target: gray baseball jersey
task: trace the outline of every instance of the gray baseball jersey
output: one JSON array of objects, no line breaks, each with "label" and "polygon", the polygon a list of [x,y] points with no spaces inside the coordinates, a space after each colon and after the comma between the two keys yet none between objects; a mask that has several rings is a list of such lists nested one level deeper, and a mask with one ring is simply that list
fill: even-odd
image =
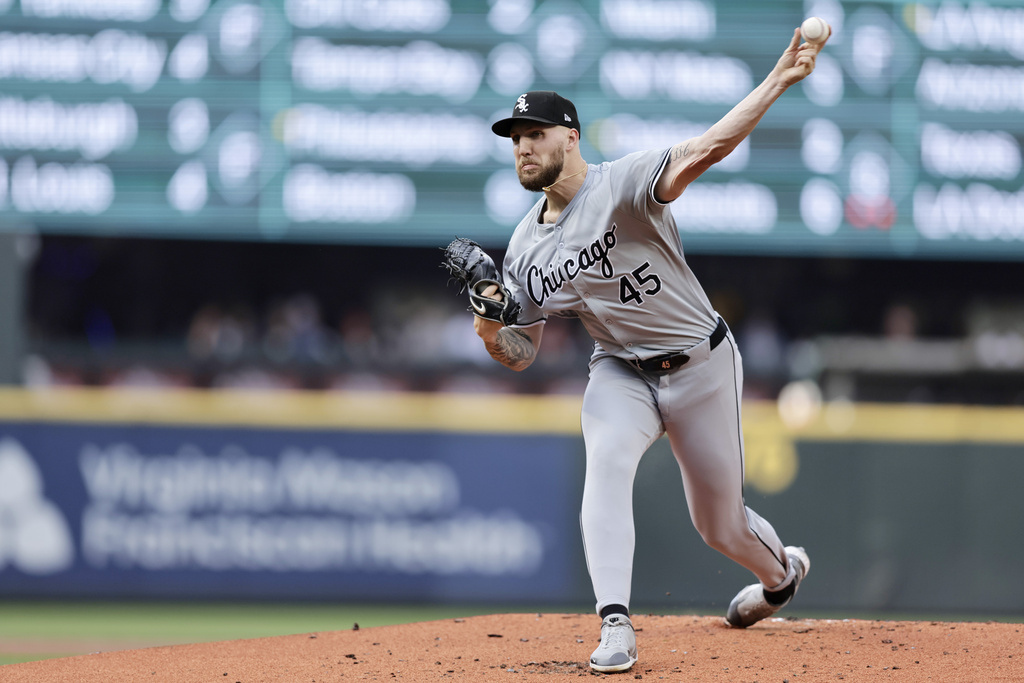
[{"label": "gray baseball jersey", "polygon": [[668,150],[635,153],[613,162],[590,165],[583,185],[553,225],[539,222],[544,203],[543,197],[517,227],[508,247],[504,264],[506,284],[522,308],[520,328],[544,319],[549,315],[577,315],[603,352],[625,359],[642,359],[690,347],[708,336],[716,325],[716,315],[704,291],[685,261],[678,232],[671,210],[653,197],[653,187],[666,162]]},{"label": "gray baseball jersey", "polygon": [[[599,611],[606,607],[629,604],[634,543],[632,488],[639,461],[652,443],[666,433],[681,471],[690,518],[708,544],[752,571],[764,587],[780,587],[793,578],[782,544],[770,524],[743,504],[743,444],[741,424],[742,363],[731,332],[711,343],[719,318],[683,257],[682,244],[670,209],[655,199],[653,189],[667,162],[668,150],[635,153],[613,162],[591,165],[582,186],[553,224],[541,224],[542,198],[514,231],[504,261],[504,281],[522,308],[519,327],[527,327],[554,315],[578,316],[596,342],[580,417],[588,456],[580,518],[585,552]],[[642,360],[682,350],[690,359],[675,371],[643,372],[624,361]]]}]

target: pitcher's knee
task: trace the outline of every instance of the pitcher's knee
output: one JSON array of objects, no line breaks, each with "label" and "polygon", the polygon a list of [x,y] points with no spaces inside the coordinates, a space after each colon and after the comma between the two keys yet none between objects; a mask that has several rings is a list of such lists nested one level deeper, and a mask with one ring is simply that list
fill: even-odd
[{"label": "pitcher's knee", "polygon": [[736,554],[748,543],[749,529],[745,523],[738,525],[728,524],[715,520],[706,522],[700,523],[695,522],[695,526],[705,543],[710,547],[729,556]]},{"label": "pitcher's knee", "polygon": [[636,458],[623,458],[621,454],[625,451],[610,451],[604,448],[602,450],[589,453],[587,457],[586,468],[587,476],[618,482],[631,485],[636,471]]}]

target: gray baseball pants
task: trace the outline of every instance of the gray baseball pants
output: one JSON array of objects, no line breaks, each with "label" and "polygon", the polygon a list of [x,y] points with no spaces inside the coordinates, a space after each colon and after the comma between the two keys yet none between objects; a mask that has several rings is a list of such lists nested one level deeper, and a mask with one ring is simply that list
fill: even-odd
[{"label": "gray baseball pants", "polygon": [[666,433],[681,472],[683,487],[692,523],[708,545],[750,570],[767,589],[785,585],[788,578],[783,544],[770,524],[745,505],[743,497],[744,458],[740,400],[743,378],[740,354],[731,333],[712,351],[707,339],[687,351],[690,361],[674,371],[660,376],[640,371],[621,359],[606,356],[592,361],[582,409],[582,427],[586,448],[586,473],[581,513],[585,553],[599,611],[608,604],[629,605],[635,537],[633,514],[633,483],[641,457],[656,440]]}]

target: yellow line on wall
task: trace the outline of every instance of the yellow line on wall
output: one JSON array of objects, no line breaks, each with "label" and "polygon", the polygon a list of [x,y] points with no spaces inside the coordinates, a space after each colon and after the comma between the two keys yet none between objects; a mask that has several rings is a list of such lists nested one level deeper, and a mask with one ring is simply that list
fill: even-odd
[{"label": "yellow line on wall", "polygon": [[775,402],[745,403],[744,410],[744,429],[773,431],[794,441],[865,441],[931,443],[1024,443],[1024,408],[950,405],[850,403],[846,402],[826,403],[819,412],[804,424],[787,426],[781,421]]},{"label": "yellow line on wall", "polygon": [[[146,389],[75,388],[28,389],[0,388],[0,420],[10,422],[50,422],[262,427],[271,428],[449,432],[579,435],[580,396],[538,396],[370,392],[327,392],[242,390]],[[964,443],[1024,443],[1024,408],[904,404],[827,404],[801,426],[783,424],[774,401],[752,401],[744,404],[744,427],[747,432],[796,440]]]},{"label": "yellow line on wall", "polygon": [[370,392],[326,392],[237,390],[61,388],[40,390],[0,389],[0,420],[93,423],[113,423],[286,428],[324,428],[399,431],[445,431],[491,433],[579,433],[580,397],[490,396],[455,394]]}]

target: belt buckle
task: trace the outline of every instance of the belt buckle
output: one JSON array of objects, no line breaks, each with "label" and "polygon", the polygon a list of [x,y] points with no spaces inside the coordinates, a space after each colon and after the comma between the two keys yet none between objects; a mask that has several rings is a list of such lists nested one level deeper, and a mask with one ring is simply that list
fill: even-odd
[{"label": "belt buckle", "polygon": [[680,352],[673,355],[672,359],[663,362],[663,366],[666,369],[672,369],[671,363],[673,359],[679,361],[674,367],[681,367],[687,364],[691,358],[686,352]]},{"label": "belt buckle", "polygon": [[652,371],[658,374],[663,374],[673,370],[686,364],[690,358],[685,352],[678,352],[670,354],[659,362],[659,369]]}]

